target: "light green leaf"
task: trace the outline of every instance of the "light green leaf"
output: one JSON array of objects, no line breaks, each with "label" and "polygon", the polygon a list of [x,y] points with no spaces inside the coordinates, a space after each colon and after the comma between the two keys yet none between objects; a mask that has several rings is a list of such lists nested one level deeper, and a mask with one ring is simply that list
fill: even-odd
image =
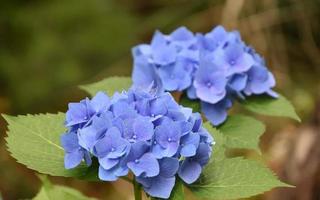
[{"label": "light green leaf", "polygon": [[276,187],[286,187],[290,186],[278,180],[276,176],[267,168],[262,164],[258,162],[250,160],[246,160],[242,158],[232,158],[209,164],[205,169],[199,181],[189,186],[196,196],[203,198],[218,199],[232,199],[245,198],[259,194],[272,189]]},{"label": "light green leaf", "polygon": [[266,115],[284,117],[288,117],[296,120],[300,122],[301,121],[299,117],[296,113],[294,108],[290,102],[283,96],[279,94],[279,98],[275,99],[266,95],[260,95],[258,96],[253,96],[246,98],[246,100],[241,102],[242,105],[247,109],[253,112]]},{"label": "light green leaf", "polygon": [[260,136],[264,133],[265,129],[265,125],[259,121],[253,118],[245,116],[239,115],[235,115],[233,116],[229,116],[227,120],[219,129],[223,134],[226,138],[226,147],[231,148],[235,148],[252,149],[256,150],[260,152],[258,145],[259,145],[259,140]]},{"label": "light green leaf", "polygon": [[207,130],[213,136],[215,143],[213,146],[213,153],[211,161],[218,161],[224,159],[225,159],[225,147],[226,139],[224,135],[218,130],[212,126],[210,122],[208,122],[208,121],[204,123],[204,126]]},{"label": "light green leaf", "polygon": [[8,129],[6,141],[7,143],[7,147],[12,156],[20,163],[25,165],[29,168],[45,174],[56,176],[73,177],[95,179],[94,177],[86,177],[89,175],[95,174],[90,171],[95,170],[82,164],[74,170],[66,170],[64,167],[64,151],[60,143],[60,137],[66,130],[63,124],[66,115],[62,113],[57,114],[44,114],[20,116],[16,117],[7,115],[3,115],[8,124]]},{"label": "light green leaf", "polygon": [[113,76],[115,77],[110,77],[102,80],[98,82],[86,85],[78,86],[82,89],[87,92],[92,96],[94,96],[97,92],[101,91],[105,92],[110,96],[112,96],[116,91],[121,92],[124,90],[128,90],[131,86],[132,85],[132,81],[130,77],[123,77]]},{"label": "light green leaf", "polygon": [[56,185],[52,185],[50,181],[48,180],[46,176],[40,176],[41,179],[43,183],[43,185],[39,193],[32,199],[35,200],[65,200],[95,200],[95,198],[90,198],[85,196],[80,192],[74,189],[64,186]]}]

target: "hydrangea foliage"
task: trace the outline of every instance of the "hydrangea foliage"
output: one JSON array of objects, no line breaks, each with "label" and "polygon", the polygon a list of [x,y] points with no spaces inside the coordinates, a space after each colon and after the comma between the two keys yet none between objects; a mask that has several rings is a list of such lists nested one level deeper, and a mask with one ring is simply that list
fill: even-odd
[{"label": "hydrangea foliage", "polygon": [[[106,181],[116,181],[119,177],[128,175],[129,171],[133,173],[137,182],[139,182],[150,196],[168,199],[175,184],[177,175],[186,183],[191,184],[198,179],[204,166],[208,163],[214,142],[212,137],[202,125],[202,120],[199,113],[192,113],[192,109],[179,106],[169,93],[154,94],[140,90],[131,89],[127,92],[117,93],[110,97],[100,91],[91,99],[86,99],[76,103],[70,103],[66,116],[65,126],[69,129],[60,139],[65,152],[65,168],[70,169],[79,165],[83,160],[90,166],[92,157],[98,158],[99,164],[99,179]],[[159,62],[169,62],[169,60],[161,60],[162,55],[158,55]]]},{"label": "hydrangea foliage", "polygon": [[227,32],[222,26],[218,26],[210,32],[205,34],[199,33],[194,34],[185,27],[180,27],[167,36],[158,31],[155,33],[150,44],[140,44],[133,48],[132,52],[134,59],[134,67],[132,77],[135,86],[145,87],[151,85],[159,91],[184,91],[190,99],[199,99],[201,102],[201,109],[209,121],[214,125],[218,125],[225,121],[227,117],[227,110],[232,107],[234,99],[240,99],[244,100],[247,96],[266,94],[275,98],[279,96],[272,89],[275,85],[275,80],[273,75],[267,68],[264,59],[251,47],[246,45],[242,40],[238,31]]}]

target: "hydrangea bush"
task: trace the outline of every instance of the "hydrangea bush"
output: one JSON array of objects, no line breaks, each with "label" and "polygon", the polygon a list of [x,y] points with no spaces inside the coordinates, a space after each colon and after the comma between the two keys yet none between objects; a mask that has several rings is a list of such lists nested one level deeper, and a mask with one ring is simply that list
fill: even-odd
[{"label": "hydrangea bush", "polygon": [[[194,34],[184,27],[179,28],[167,36],[157,31],[154,35],[150,44],[142,44],[133,48],[134,64],[132,78],[128,77],[110,77],[99,82],[79,87],[93,96],[78,102],[70,103],[66,113],[17,116],[2,115],[8,123],[7,147],[12,156],[19,162],[40,173],[55,176],[71,177],[91,181],[110,181],[124,180],[133,185],[135,200],[141,200],[143,190],[147,198],[179,200],[185,199],[184,188],[187,187],[196,197],[208,199],[232,199],[245,198],[262,193],[276,187],[288,187],[289,185],[280,181],[263,163],[242,157],[226,156],[225,151],[232,149],[249,149],[259,152],[259,138],[266,128],[263,123],[251,117],[238,114],[228,115],[228,110],[233,106],[240,106],[253,112],[264,115],[289,117],[296,120],[300,120],[289,101],[275,90],[275,78],[265,65],[263,58],[241,40],[239,32],[228,32],[220,25],[207,34]],[[72,199],[90,199],[69,188],[54,186],[45,178],[41,176],[44,186],[35,198],[40,200],[43,196],[57,198],[60,193]],[[174,97],[168,92],[174,92]]]}]

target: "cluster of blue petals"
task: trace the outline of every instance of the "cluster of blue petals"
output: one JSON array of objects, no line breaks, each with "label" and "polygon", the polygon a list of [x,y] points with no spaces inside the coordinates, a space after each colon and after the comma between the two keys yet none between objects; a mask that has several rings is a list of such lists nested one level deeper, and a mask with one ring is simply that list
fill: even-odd
[{"label": "cluster of blue petals", "polygon": [[119,177],[128,175],[129,171],[133,173],[136,181],[140,183],[150,196],[161,198],[168,198],[175,184],[176,176],[180,177],[185,183],[190,184],[198,179],[204,166],[208,163],[214,142],[210,134],[203,128],[200,113],[192,113],[191,109],[183,107],[177,104],[170,93],[154,94],[139,90],[132,89],[127,92],[116,93],[110,98],[102,92],[97,93],[91,100],[87,98],[77,103],[70,103],[66,116],[65,124],[68,130],[61,138],[62,145],[65,151],[65,168],[70,169],[76,167],[84,160],[89,166],[93,157],[97,158],[99,162],[99,179],[106,181],[116,181]]},{"label": "cluster of blue petals", "polygon": [[135,86],[142,87],[149,87],[152,83],[152,87],[160,92],[165,91],[185,91],[190,99],[199,99],[201,102],[201,110],[210,122],[214,125],[218,125],[226,121],[228,108],[231,108],[235,99],[240,99],[245,100],[246,96],[265,94],[276,98],[277,94],[272,89],[275,85],[275,79],[271,72],[267,69],[264,59],[252,48],[244,43],[238,31],[228,32],[221,26],[218,26],[208,33],[204,34],[198,33],[194,34],[184,27],[180,27],[167,36],[158,31],[154,35],[150,44],[141,44],[133,48],[132,53],[134,58],[133,81]]}]

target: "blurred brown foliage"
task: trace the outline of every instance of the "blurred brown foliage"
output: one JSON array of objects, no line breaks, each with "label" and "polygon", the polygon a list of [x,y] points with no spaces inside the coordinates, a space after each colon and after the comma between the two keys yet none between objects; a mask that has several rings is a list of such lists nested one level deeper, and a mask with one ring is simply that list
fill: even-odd
[{"label": "blurred brown foliage", "polygon": [[[298,187],[291,189],[276,189],[253,199],[320,199],[320,158],[318,146],[320,142],[320,21],[320,0],[152,0],[86,0],[82,1],[32,0],[0,1],[0,113],[17,114],[65,111],[68,102],[81,100],[86,94],[77,89],[77,85],[97,80],[114,74],[130,75],[131,63],[130,48],[137,43],[149,41],[156,28],[167,33],[179,26],[185,25],[193,31],[207,32],[220,23],[229,30],[238,29],[247,43],[251,45],[266,58],[268,65],[276,76],[278,89],[292,100],[302,118],[304,123],[301,127],[290,120],[262,118],[268,125],[268,132],[263,136],[261,144],[265,160],[283,180]],[[0,191],[5,199],[32,198],[39,188],[40,183],[32,171],[14,161],[5,149],[5,122],[0,119]],[[79,189],[91,196],[111,200],[132,199],[131,186],[121,181],[114,184],[102,183],[89,183],[71,179],[53,178],[54,182],[66,184]]]}]

